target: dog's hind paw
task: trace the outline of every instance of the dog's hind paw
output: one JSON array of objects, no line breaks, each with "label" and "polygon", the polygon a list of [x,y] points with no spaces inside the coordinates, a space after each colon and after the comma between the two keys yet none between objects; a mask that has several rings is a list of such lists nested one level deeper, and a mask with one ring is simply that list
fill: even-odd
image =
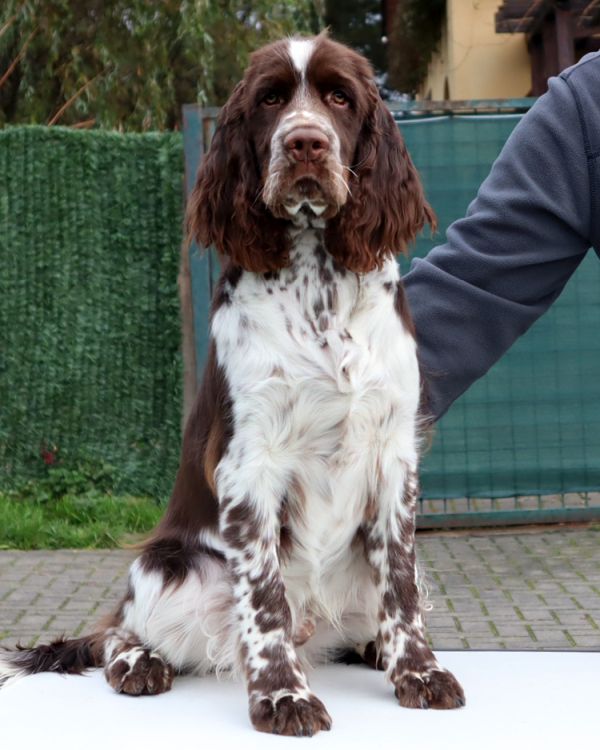
[{"label": "dog's hind paw", "polygon": [[104,671],[106,679],[115,691],[132,695],[153,695],[168,691],[172,686],[174,675],[174,669],[158,654],[140,646],[118,652],[106,666]]}]

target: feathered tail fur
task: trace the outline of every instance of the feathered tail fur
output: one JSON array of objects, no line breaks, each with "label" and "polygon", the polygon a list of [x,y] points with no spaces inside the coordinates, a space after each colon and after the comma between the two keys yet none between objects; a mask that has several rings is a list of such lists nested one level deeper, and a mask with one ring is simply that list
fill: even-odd
[{"label": "feathered tail fur", "polygon": [[103,635],[95,634],[86,637],[71,639],[60,638],[47,645],[42,645],[32,648],[27,648],[17,645],[15,650],[0,650],[0,688],[28,675],[43,672],[51,672],[75,674],[80,674],[88,669],[103,666]]}]

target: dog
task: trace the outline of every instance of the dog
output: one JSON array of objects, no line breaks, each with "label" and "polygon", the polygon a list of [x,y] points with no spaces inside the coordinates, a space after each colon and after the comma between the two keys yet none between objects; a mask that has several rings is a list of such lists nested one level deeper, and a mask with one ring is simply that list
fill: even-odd
[{"label": "dog", "polygon": [[77,672],[100,666],[114,690],[134,695],[168,691],[177,673],[240,670],[248,687],[250,721],[259,731],[302,736],[331,728],[330,715],[308,685],[306,667],[351,650],[373,667],[383,669],[402,707],[450,709],[464,705],[464,692],[454,676],[439,665],[426,640],[415,560],[415,524],[420,436],[420,381],[415,335],[395,258],[434,217],[395,122],[379,96],[370,65],[361,55],[323,35],[277,41],[257,51],[221,113],[211,146],[201,164],[187,213],[188,232],[203,246],[215,246],[223,262],[212,303],[209,353],[201,388],[185,429],[180,466],[166,514],[130,568],[128,590],[114,614],[93,635],[0,655],[0,683],[38,671]]}]

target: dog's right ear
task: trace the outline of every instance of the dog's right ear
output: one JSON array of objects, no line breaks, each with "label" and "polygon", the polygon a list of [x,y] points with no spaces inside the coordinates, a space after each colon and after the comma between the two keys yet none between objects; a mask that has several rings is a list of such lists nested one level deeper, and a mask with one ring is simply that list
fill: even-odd
[{"label": "dog's right ear", "polygon": [[245,82],[241,81],[235,88],[228,101],[221,110],[211,144],[199,167],[196,183],[188,202],[186,221],[188,235],[205,248],[214,245],[219,253],[227,257],[236,265],[253,272],[274,271],[288,264],[288,243],[285,221],[271,216],[261,198],[261,184],[258,164],[253,150],[245,112]]}]

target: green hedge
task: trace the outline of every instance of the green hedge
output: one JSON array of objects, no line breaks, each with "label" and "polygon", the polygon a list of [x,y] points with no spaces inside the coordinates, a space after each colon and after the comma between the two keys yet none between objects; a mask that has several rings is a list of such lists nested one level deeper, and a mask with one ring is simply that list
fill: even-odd
[{"label": "green hedge", "polygon": [[177,282],[181,237],[183,160],[181,134],[130,134],[37,127],[19,127],[0,130],[0,487],[9,487],[42,474],[49,463],[71,467],[93,463],[112,465],[116,490],[161,496],[169,492],[177,463],[180,438],[181,390],[180,331]]}]

